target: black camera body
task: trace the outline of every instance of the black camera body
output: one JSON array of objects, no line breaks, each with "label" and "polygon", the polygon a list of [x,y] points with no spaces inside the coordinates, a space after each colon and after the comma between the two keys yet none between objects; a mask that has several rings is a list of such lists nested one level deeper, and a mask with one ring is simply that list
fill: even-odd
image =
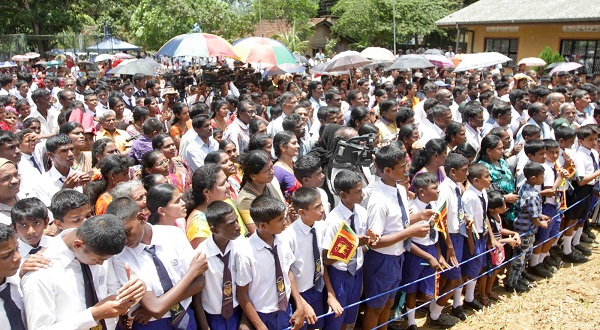
[{"label": "black camera body", "polygon": [[372,145],[376,137],[374,133],[361,136],[357,136],[346,141],[339,141],[335,148],[334,157],[334,162],[338,164],[348,164],[356,166],[367,166],[371,165],[375,151]]}]

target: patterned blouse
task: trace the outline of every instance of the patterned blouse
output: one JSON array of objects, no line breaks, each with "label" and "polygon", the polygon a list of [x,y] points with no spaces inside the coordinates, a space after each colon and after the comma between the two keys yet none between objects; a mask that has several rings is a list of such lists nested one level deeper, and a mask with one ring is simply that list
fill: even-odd
[{"label": "patterned blouse", "polygon": [[[506,160],[502,159],[499,160],[500,167],[493,164],[485,157],[478,162],[487,167],[489,172],[492,179],[492,184],[501,190],[504,195],[509,194],[513,194],[515,191],[515,186],[516,180],[512,173]],[[512,222],[516,219],[516,214],[514,206],[507,205],[508,207],[507,211],[504,215],[508,221]]]}]

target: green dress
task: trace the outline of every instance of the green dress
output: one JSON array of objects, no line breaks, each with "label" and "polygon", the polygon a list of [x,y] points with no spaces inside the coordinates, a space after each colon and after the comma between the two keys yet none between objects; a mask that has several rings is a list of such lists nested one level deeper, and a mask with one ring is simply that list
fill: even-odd
[{"label": "green dress", "polygon": [[[500,190],[505,195],[514,193],[516,180],[511,171],[508,164],[504,158],[499,160],[500,167],[493,164],[486,158],[488,157],[483,157],[479,162],[487,167],[491,177],[493,186],[490,190]],[[514,221],[516,217],[515,206],[508,204],[506,213],[504,215],[505,219],[510,222]]]}]

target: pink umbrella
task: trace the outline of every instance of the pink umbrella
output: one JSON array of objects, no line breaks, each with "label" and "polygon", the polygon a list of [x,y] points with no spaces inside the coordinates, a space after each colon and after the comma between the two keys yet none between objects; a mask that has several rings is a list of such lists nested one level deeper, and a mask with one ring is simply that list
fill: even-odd
[{"label": "pink umbrella", "polygon": [[448,58],[444,56],[440,55],[428,54],[424,54],[425,57],[433,64],[437,67],[450,68],[455,66],[453,62]]},{"label": "pink umbrella", "polygon": [[24,55],[15,55],[11,58],[13,61],[17,61],[19,62],[24,61],[28,61],[30,58]]},{"label": "pink umbrella", "polygon": [[115,55],[114,53],[114,58],[117,59],[123,59],[121,60],[128,59],[132,59],[134,58],[130,55],[123,53],[116,53]]},{"label": "pink umbrella", "polygon": [[574,62],[566,62],[555,67],[550,71],[549,75],[552,76],[554,73],[562,71],[572,71],[582,67],[584,65]]}]

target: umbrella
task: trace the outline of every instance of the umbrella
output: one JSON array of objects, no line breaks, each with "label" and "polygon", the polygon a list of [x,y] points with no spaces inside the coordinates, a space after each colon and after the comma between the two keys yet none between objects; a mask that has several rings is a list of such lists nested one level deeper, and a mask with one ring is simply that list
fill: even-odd
[{"label": "umbrella", "polygon": [[260,37],[249,37],[247,38],[239,39],[232,44],[241,61],[246,63],[250,63],[257,67],[260,66],[265,67],[278,66],[282,64],[296,64],[297,62],[292,53],[279,41],[272,39]]},{"label": "umbrella", "polygon": [[94,62],[101,62],[111,60],[115,57],[114,56],[110,54],[101,54],[97,56],[96,56],[94,60]]},{"label": "umbrella", "polygon": [[37,62],[33,65],[36,66],[41,66],[46,65],[47,62],[43,60],[41,60]]},{"label": "umbrella", "polygon": [[156,55],[161,56],[177,57],[186,56],[199,57],[204,58],[215,57],[224,58],[222,57],[239,58],[230,43],[221,37],[212,34],[204,33],[191,33],[176,36],[163,45],[159,50]]},{"label": "umbrella", "polygon": [[124,60],[122,59],[131,59],[134,57],[130,55],[125,53],[116,53],[113,58]]},{"label": "umbrella", "polygon": [[14,61],[20,62],[21,61],[27,61],[30,59],[24,55],[14,55],[11,59]]},{"label": "umbrella", "polygon": [[534,57],[527,57],[529,58],[524,58],[520,60],[517,64],[517,65],[521,65],[524,64],[527,66],[544,66],[547,64],[543,59]]},{"label": "umbrella", "polygon": [[439,55],[425,54],[424,57],[428,59],[431,63],[437,67],[450,68],[455,66],[453,61],[451,59],[444,57],[446,56]]},{"label": "umbrella", "polygon": [[391,70],[407,69],[420,68],[424,68],[433,67],[434,65],[423,55],[410,54],[408,55],[403,55],[398,58],[389,68]]},{"label": "umbrella", "polygon": [[360,54],[376,63],[395,62],[396,58],[393,53],[389,50],[384,48],[378,47],[368,47],[363,50]]},{"label": "umbrella", "polygon": [[368,59],[361,54],[355,51],[344,51],[334,56],[331,61],[327,62],[324,69],[325,73],[329,73],[348,70],[367,65],[372,63],[372,61]]},{"label": "umbrella", "polygon": [[291,55],[293,55],[297,62],[297,63],[301,64],[305,66],[309,66],[309,63],[307,59],[306,60],[306,56],[294,53]]},{"label": "umbrella", "polygon": [[566,62],[555,66],[549,73],[550,76],[557,72],[564,71],[572,71],[582,67],[584,65],[574,62]]},{"label": "umbrella", "polygon": [[133,75],[139,73],[150,76],[154,75],[155,69],[161,66],[160,64],[153,60],[148,58],[143,59],[133,59],[129,61],[124,61],[119,65],[115,67],[108,72],[110,74]]},{"label": "umbrella", "polygon": [[27,57],[29,59],[34,59],[40,57],[40,54],[33,52],[27,52],[29,53],[25,53],[23,56]]},{"label": "umbrella", "polygon": [[333,72],[328,72],[324,71],[324,70],[328,63],[327,62],[323,62],[316,65],[309,70],[310,74],[315,74],[340,75],[349,74],[348,70]]},{"label": "umbrella", "polygon": [[12,62],[6,61],[4,62],[0,62],[0,68],[4,68],[17,67],[18,65]]},{"label": "umbrella", "polygon": [[289,73],[295,73],[304,72],[307,68],[301,64],[294,64],[296,65],[288,64],[283,64],[280,66],[274,66],[269,68],[265,70],[262,76],[264,77],[268,76],[272,76],[284,74]]},{"label": "umbrella", "polygon": [[444,52],[442,50],[438,49],[428,49],[423,53],[426,55],[439,55],[444,56]]},{"label": "umbrella", "polygon": [[483,53],[470,54],[464,57],[460,64],[457,65],[454,71],[457,72],[467,71],[473,69],[483,68],[507,62],[512,60],[512,59],[504,55],[497,52],[481,52]]},{"label": "umbrella", "polygon": [[60,66],[62,63],[62,61],[56,60],[51,60],[53,61],[48,61],[46,64],[46,66]]}]

